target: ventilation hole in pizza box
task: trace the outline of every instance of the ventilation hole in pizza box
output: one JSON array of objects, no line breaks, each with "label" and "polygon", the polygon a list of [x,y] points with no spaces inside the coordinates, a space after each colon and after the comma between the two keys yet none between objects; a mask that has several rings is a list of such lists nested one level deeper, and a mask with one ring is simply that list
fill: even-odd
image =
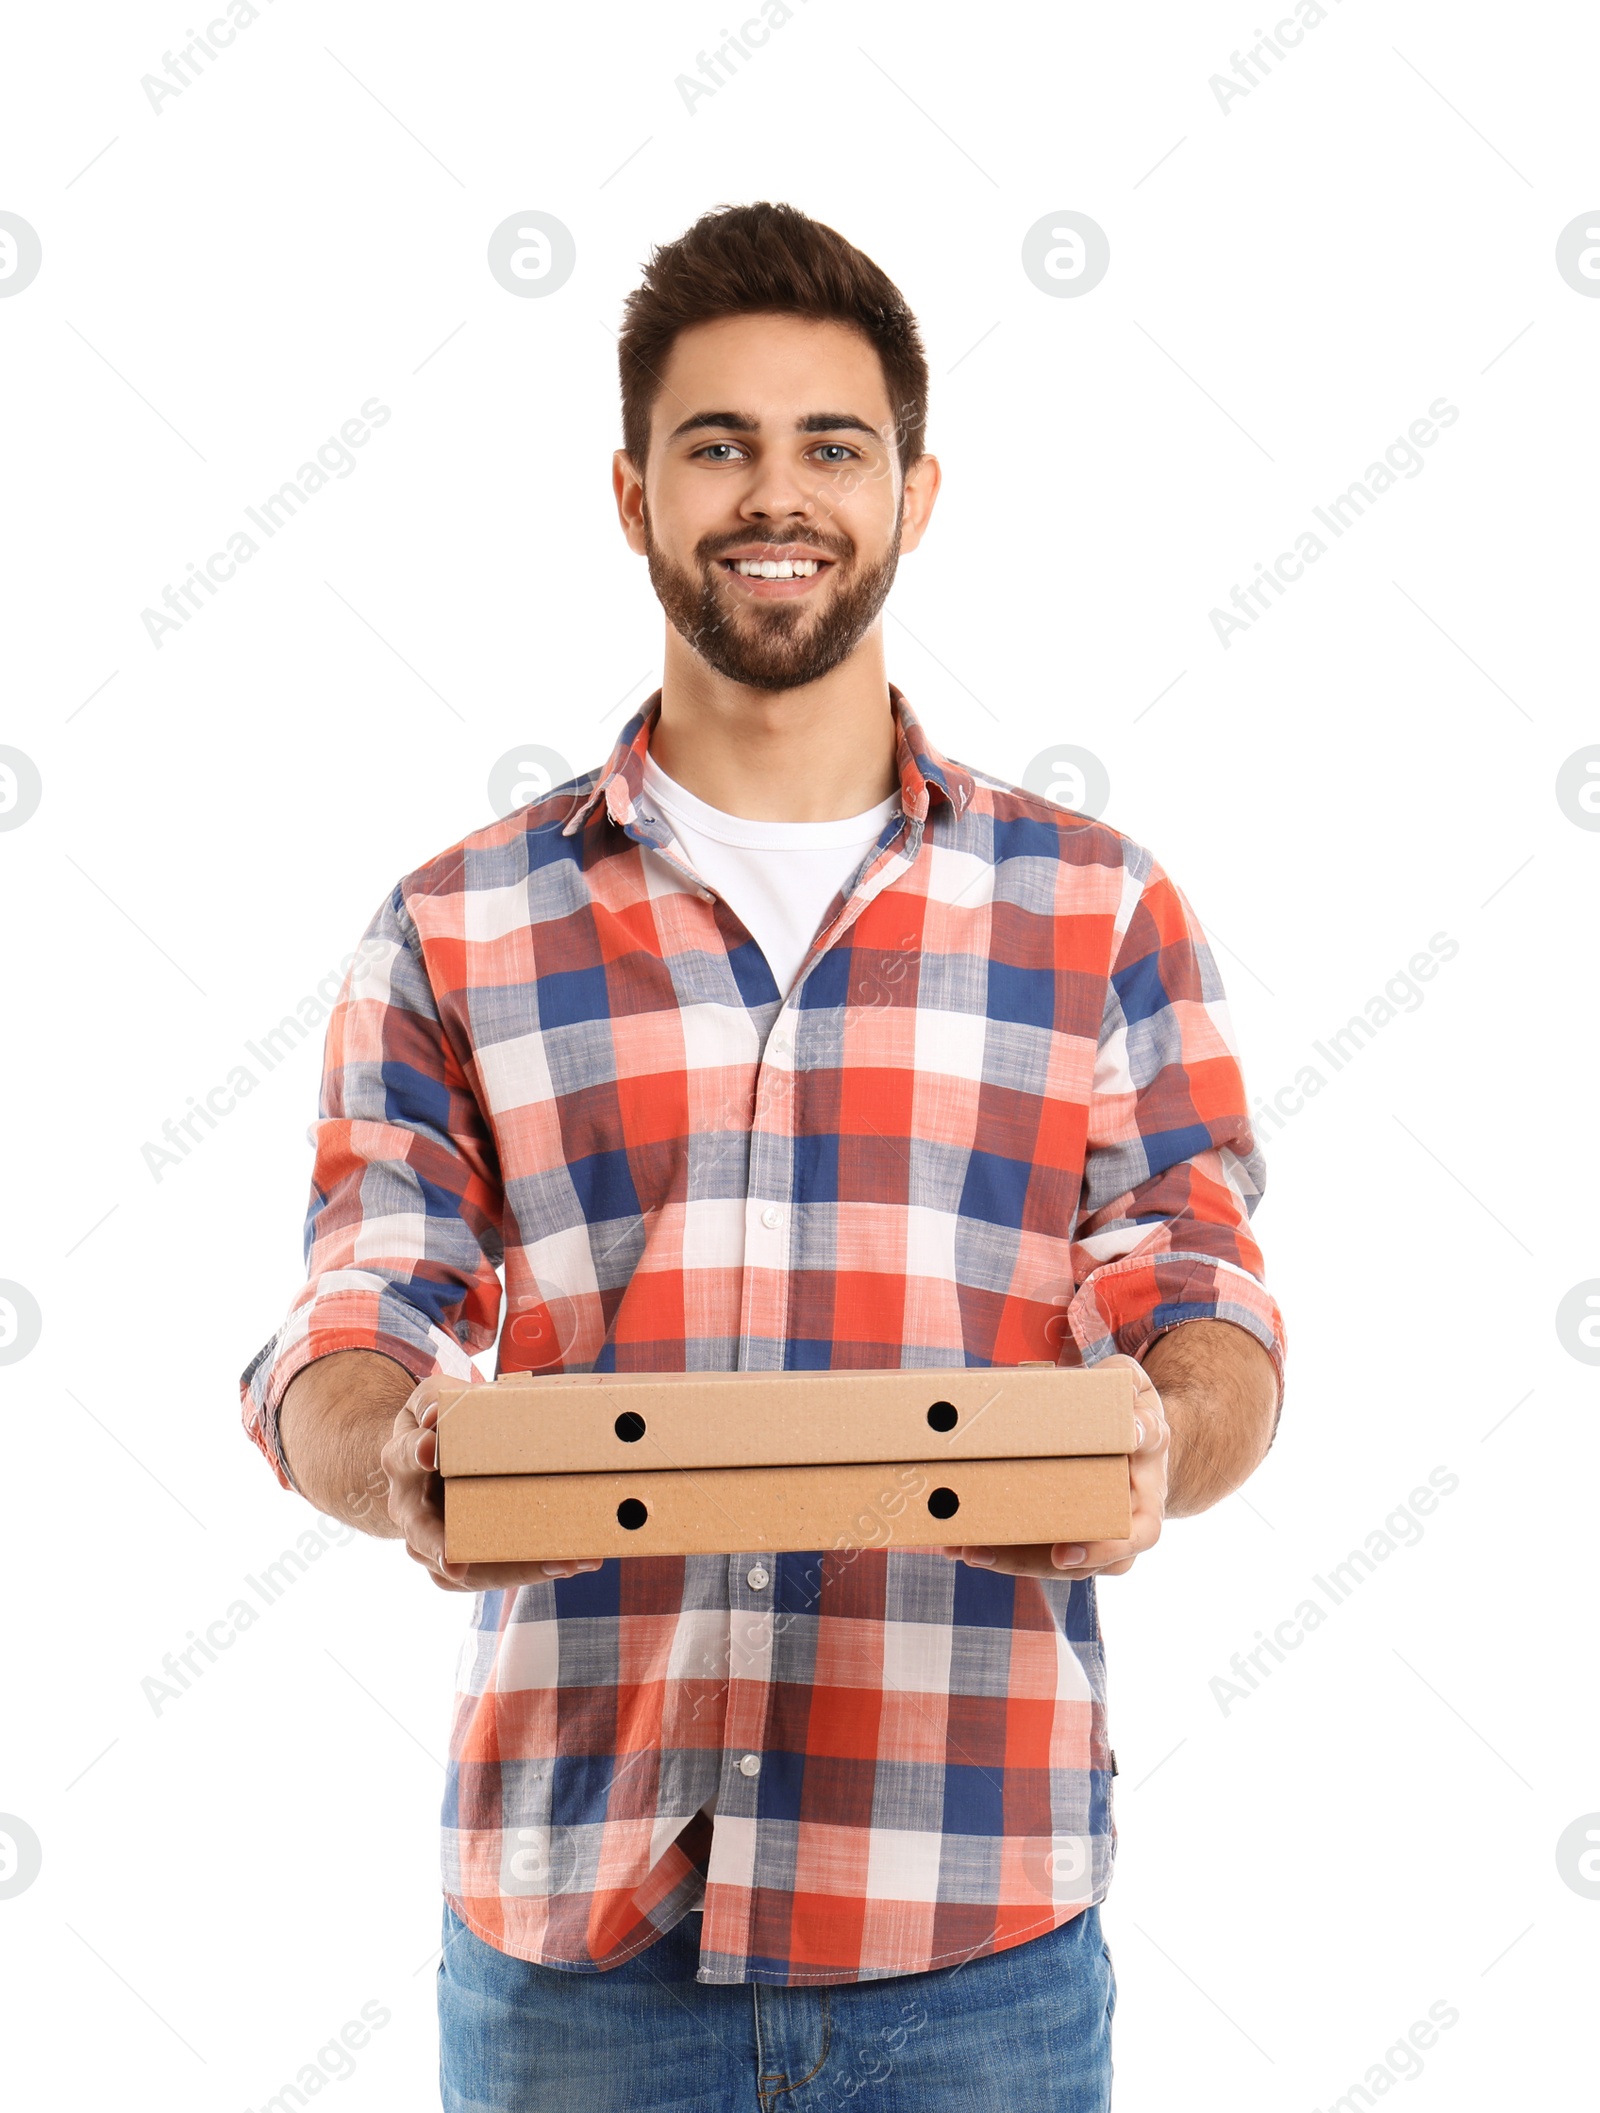
[{"label": "ventilation hole in pizza box", "polygon": [[927,1508],[932,1516],[941,1520],[950,1518],[958,1509],[960,1500],[955,1492],[947,1487],[940,1487],[931,1492],[927,1501]]},{"label": "ventilation hole in pizza box", "polygon": [[637,1442],[644,1435],[646,1428],[645,1420],[638,1412],[627,1411],[618,1415],[614,1424],[614,1431],[619,1440],[628,1443]]},{"label": "ventilation hole in pizza box", "polygon": [[946,1401],[937,1401],[927,1410],[927,1422],[936,1431],[947,1432],[954,1428],[958,1420],[958,1412],[952,1404]]},{"label": "ventilation hole in pizza box", "polygon": [[643,1526],[648,1516],[647,1506],[640,1500],[633,1497],[625,1498],[618,1506],[616,1514],[619,1525],[628,1530],[635,1530]]}]

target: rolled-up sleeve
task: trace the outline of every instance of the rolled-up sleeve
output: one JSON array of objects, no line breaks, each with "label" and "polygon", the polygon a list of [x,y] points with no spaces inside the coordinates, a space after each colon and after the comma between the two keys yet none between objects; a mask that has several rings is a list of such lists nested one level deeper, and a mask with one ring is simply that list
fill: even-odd
[{"label": "rolled-up sleeve", "polygon": [[1285,1342],[1282,1315],[1264,1280],[1262,1256],[1249,1225],[1265,1184],[1265,1162],[1253,1133],[1222,983],[1198,920],[1176,884],[1153,863],[1137,893],[1117,948],[1100,1034],[1088,1121],[1082,1206],[1074,1240],[1074,1290],[1062,1333],[1062,1361],[1091,1364],[1117,1352],[1141,1357],[1161,1332],[1205,1317],[1234,1323],[1253,1335],[1273,1359],[1281,1396]]},{"label": "rolled-up sleeve", "polygon": [[371,920],[334,1007],[327,1031],[305,1242],[308,1279],[281,1326],[241,1376],[243,1424],[285,1488],[293,1489],[278,1433],[278,1411],[289,1382],[308,1364],[337,1350],[364,1349],[392,1358],[420,1380],[436,1373],[473,1382],[478,1376],[470,1358],[494,1343],[499,1321],[502,1193],[494,1143],[441,1015],[414,923],[399,887]]}]

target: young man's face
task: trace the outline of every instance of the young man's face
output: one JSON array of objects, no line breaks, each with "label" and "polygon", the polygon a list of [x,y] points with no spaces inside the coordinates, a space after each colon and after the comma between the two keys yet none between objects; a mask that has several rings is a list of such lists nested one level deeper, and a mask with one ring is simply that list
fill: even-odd
[{"label": "young man's face", "polygon": [[[758,314],[694,326],[675,339],[656,399],[643,490],[624,455],[618,457],[617,492],[631,546],[647,555],[652,582],[673,627],[699,656],[728,680],[763,690],[786,690],[821,679],[852,652],[880,614],[902,550],[917,547],[937,488],[938,465],[926,455],[902,482],[890,403],[878,354],[866,336],[841,324]],[[759,576],[762,564],[788,567],[790,577]]]}]

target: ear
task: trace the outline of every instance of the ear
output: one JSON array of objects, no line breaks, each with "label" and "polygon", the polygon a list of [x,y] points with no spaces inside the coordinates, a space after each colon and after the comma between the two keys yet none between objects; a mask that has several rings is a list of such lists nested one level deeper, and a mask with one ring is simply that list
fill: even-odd
[{"label": "ear", "polygon": [[646,547],[643,520],[644,489],[642,480],[626,450],[617,449],[613,457],[613,488],[622,530],[630,548],[635,554],[645,555]]},{"label": "ear", "polygon": [[918,547],[926,530],[939,491],[942,478],[941,466],[935,456],[925,452],[906,474],[904,486],[904,508],[900,546],[902,553],[913,551]]}]

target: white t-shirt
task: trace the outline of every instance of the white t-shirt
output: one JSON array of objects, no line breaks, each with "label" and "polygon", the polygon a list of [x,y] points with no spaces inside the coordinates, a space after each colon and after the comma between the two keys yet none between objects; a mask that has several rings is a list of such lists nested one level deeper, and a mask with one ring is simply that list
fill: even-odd
[{"label": "white t-shirt", "polygon": [[830,903],[875,844],[887,821],[901,811],[899,792],[860,815],[822,822],[773,822],[735,817],[705,803],[668,776],[647,753],[644,760],[641,809],[667,822],[691,865],[741,919],[768,962],[781,995],[787,996]]},{"label": "white t-shirt", "polygon": [[[725,900],[759,945],[781,994],[787,995],[830,903],[867,854],[901,804],[898,792],[858,816],[816,823],[758,821],[733,816],[698,799],[665,773],[647,753],[644,761],[642,797],[635,807],[667,822],[692,867]],[[717,1806],[715,1790],[699,1809],[710,1816]]]}]

